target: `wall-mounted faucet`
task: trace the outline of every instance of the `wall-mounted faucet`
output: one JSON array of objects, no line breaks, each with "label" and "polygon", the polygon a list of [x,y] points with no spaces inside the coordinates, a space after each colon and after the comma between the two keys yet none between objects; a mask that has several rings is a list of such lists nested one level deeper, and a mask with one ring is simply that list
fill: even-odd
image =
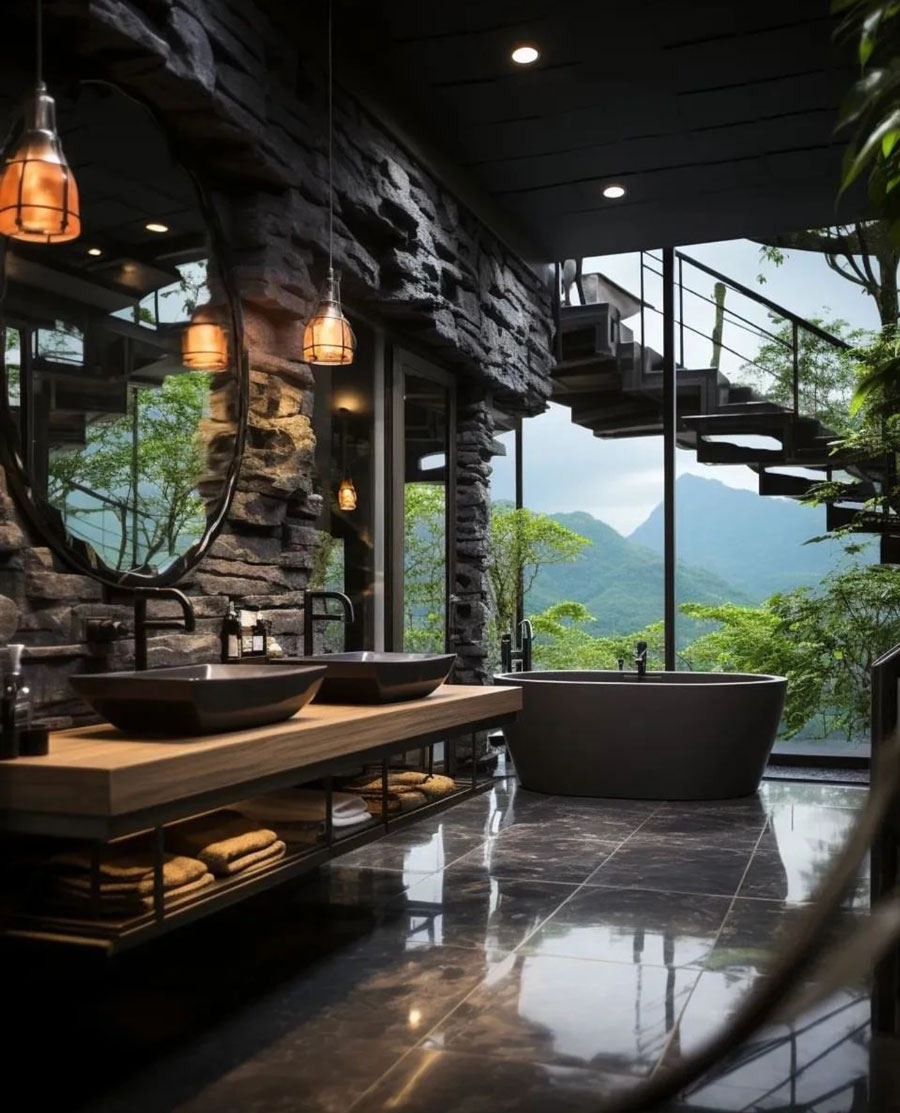
[{"label": "wall-mounted faucet", "polygon": [[[314,655],[314,622],[342,622],[346,630],[354,621],[355,616],[352,602],[348,596],[342,593],[334,591],[305,591],[304,596],[303,650],[304,657]],[[327,606],[327,600],[335,600],[341,604],[342,610],[340,614],[328,613]],[[317,614],[314,609],[315,600],[322,600],[325,609]]]},{"label": "wall-mounted faucet", "polygon": [[[193,632],[196,628],[194,609],[191,602],[184,593],[177,589],[165,587],[153,588],[133,589],[134,612],[135,670],[146,670],[148,666],[147,631],[165,629],[182,629],[186,632]],[[183,612],[183,619],[147,619],[147,602],[154,599],[168,599],[178,602]]]},{"label": "wall-mounted faucet", "polygon": [[641,678],[646,675],[647,665],[647,658],[648,646],[646,641],[638,641],[636,647],[636,651],[634,659],[638,677]]},{"label": "wall-mounted faucet", "polygon": [[530,620],[525,619],[519,624],[517,644],[513,645],[513,638],[511,634],[505,634],[501,636],[501,671],[505,673],[516,672],[532,672],[533,648],[533,629]]}]

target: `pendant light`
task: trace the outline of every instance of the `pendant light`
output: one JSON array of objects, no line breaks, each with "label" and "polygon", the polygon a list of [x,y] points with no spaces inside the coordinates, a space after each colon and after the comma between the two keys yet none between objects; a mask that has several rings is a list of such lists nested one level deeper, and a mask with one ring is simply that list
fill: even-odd
[{"label": "pendant light", "polygon": [[302,351],[303,362],[322,365],[344,365],[352,363],[355,355],[355,337],[341,307],[339,278],[335,274],[333,264],[334,191],[333,172],[333,29],[332,2],[329,0],[328,17],[328,152],[329,206],[328,250],[329,258],[328,273],[318,305],[304,332]]},{"label": "pendant light", "polygon": [[43,81],[42,0],[36,0],[36,84],[34,94],[25,101],[24,129],[15,151],[6,158],[0,177],[0,234],[22,241],[49,244],[74,240],[80,235],[81,227],[78,189],[73,175],[67,164],[56,127],[55,103]]},{"label": "pendant light", "polygon": [[343,511],[354,511],[357,507],[357,493],[352,480],[349,475],[347,463],[347,422],[349,411],[345,408],[341,408],[339,412],[342,420],[341,431],[342,466],[341,472],[342,477],[337,494],[338,508]]},{"label": "pendant light", "polygon": [[214,372],[224,371],[229,367],[227,336],[225,330],[218,322],[209,304],[196,308],[182,332],[181,343],[183,365],[190,370]]}]

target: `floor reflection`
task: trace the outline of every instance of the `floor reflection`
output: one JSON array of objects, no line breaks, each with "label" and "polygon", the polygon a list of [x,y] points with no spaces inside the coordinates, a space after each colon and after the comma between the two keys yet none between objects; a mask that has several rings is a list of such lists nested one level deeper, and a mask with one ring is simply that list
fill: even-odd
[{"label": "floor reflection", "polygon": [[[65,1033],[55,1077],[66,1080],[66,1103],[47,1104],[50,1072],[26,1078],[38,1108],[85,1108],[96,1113],[270,1113],[296,1109],[315,1113],[592,1113],[601,1099],[680,1061],[714,1034],[766,971],[779,941],[793,934],[823,874],[848,837],[863,792],[823,785],[765,784],[757,799],[690,804],[545,797],[505,782],[427,822],[341,858],[294,888],[283,888],[219,921],[224,930],[213,944],[197,930],[173,935],[146,977],[112,979],[93,989],[79,1026],[68,1024],[75,999],[49,978],[20,980],[43,991],[20,1026],[29,1033],[56,1022]],[[667,1110],[766,1110],[862,1113],[868,1066],[868,1003],[865,986],[845,988],[799,1020],[770,1027]],[[834,927],[837,939],[866,913],[864,875]],[[110,1048],[118,1070],[98,1073],[92,1051]]]}]

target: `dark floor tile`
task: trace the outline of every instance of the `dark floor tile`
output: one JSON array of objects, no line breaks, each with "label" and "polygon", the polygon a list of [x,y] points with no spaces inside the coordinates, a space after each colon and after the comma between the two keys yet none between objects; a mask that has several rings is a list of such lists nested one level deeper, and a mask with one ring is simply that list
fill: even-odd
[{"label": "dark floor tile", "polygon": [[428,874],[442,869],[481,844],[485,837],[478,832],[457,828],[451,818],[430,829],[421,829],[417,825],[340,857],[341,867],[357,866],[400,871],[412,874]]},{"label": "dark floor tile", "polygon": [[[719,938],[707,964],[710,970],[727,971],[735,975],[754,976],[767,972],[777,951],[787,940],[796,936],[803,918],[809,911],[810,905],[793,906],[777,901],[738,897],[734,901],[722,927]],[[828,944],[837,944],[858,925],[862,914],[852,911],[845,911],[838,914],[828,931]]]},{"label": "dark floor tile", "polygon": [[552,824],[526,824],[502,831],[497,838],[487,840],[483,845],[457,860],[448,872],[458,869],[482,869],[491,876],[552,881],[563,883],[581,883],[620,845],[620,840],[605,840],[585,835],[580,836],[561,834]]},{"label": "dark floor tile", "polygon": [[509,1062],[478,1055],[423,1048],[408,1055],[353,1108],[353,1113],[384,1113],[401,1110],[405,1113],[593,1113],[601,1099],[633,1085],[632,1080],[574,1068],[537,1062]]},{"label": "dark floor tile", "polygon": [[553,837],[598,839],[620,843],[642,828],[646,821],[646,816],[628,816],[620,813],[586,809],[570,809],[561,797],[535,816],[535,823],[539,823],[545,834]]},{"label": "dark floor tile", "polygon": [[399,871],[366,866],[345,864],[343,859],[338,859],[292,887],[290,899],[296,903],[305,905],[346,906],[362,911],[377,913],[404,892],[412,884],[422,878],[419,874],[406,875]]},{"label": "dark floor tile", "polygon": [[761,806],[719,807],[711,808],[687,804],[667,805],[649,818],[643,825],[640,832],[641,836],[680,840],[684,839],[721,846],[752,847],[756,844],[767,822],[767,814]]},{"label": "dark floor tile", "polygon": [[183,1060],[174,1073],[162,1065],[98,1102],[83,1108],[83,1113],[299,1113],[342,1113],[404,1055],[404,1050],[384,1043],[349,1039],[337,1049],[331,1037],[320,1037],[293,1046],[290,1057],[280,1062],[256,1058],[219,1073],[198,1074],[196,1061]]},{"label": "dark floor tile", "polygon": [[648,963],[664,966],[702,966],[711,952],[730,905],[731,898],[631,889],[584,887],[559,908],[552,917],[524,946],[526,952],[622,962]]},{"label": "dark floor tile", "polygon": [[699,973],[695,970],[518,954],[498,966],[491,976],[427,1037],[426,1046],[462,1051],[477,1047],[480,1053],[495,1057],[552,1064],[623,1074],[648,1074],[658,1061]]},{"label": "dark floor tile", "polygon": [[554,796],[548,812],[555,816],[614,823],[621,826],[636,827],[660,809],[662,805],[660,801],[645,801],[616,798],[561,796]]},{"label": "dark floor tile", "polygon": [[[792,850],[787,847],[783,850],[774,849],[758,850],[754,855],[738,895],[795,904],[800,904],[813,901],[832,864],[832,858],[818,855],[810,855],[796,848]],[[842,902],[842,907],[849,909],[867,909],[870,902],[870,880],[865,867]]]},{"label": "dark floor tile", "polygon": [[602,864],[588,879],[588,884],[688,893],[732,896],[739,886],[752,852],[752,847],[725,847],[697,843],[686,839],[680,840],[649,837],[638,833]]},{"label": "dark floor tile", "polygon": [[455,805],[441,816],[423,822],[420,829],[434,831],[439,823],[450,823],[455,831],[466,832],[483,836],[494,835],[503,829],[533,822],[553,800],[552,796],[528,792],[516,786],[508,788],[501,784],[490,790]]},{"label": "dark floor tile", "polygon": [[759,799],[768,810],[780,805],[809,805],[817,807],[834,807],[850,809],[858,809],[864,806],[868,795],[868,788],[862,787],[790,781],[763,781],[758,792]]},{"label": "dark floor tile", "polygon": [[491,877],[482,871],[459,866],[424,879],[410,889],[398,902],[391,930],[401,932],[409,944],[439,943],[457,947],[472,947],[490,955],[505,954],[519,946],[537,928],[575,891],[576,886],[536,881]]},{"label": "dark floor tile", "polygon": [[[719,1064],[706,1079],[707,1086],[713,1083],[748,1093],[747,1108],[818,1108],[818,1101],[836,1089],[836,1104],[827,1104],[822,1108],[850,1110],[855,1087],[868,1074],[868,1036],[870,1005],[866,991],[845,989],[834,994],[795,1020],[768,1024],[727,1060]],[[741,1005],[755,978],[707,971],[702,974],[681,1017],[676,1038],[671,1041],[666,1056],[666,1066],[673,1066],[713,1038]],[[699,1100],[705,1087],[699,1085],[691,1088]]]}]

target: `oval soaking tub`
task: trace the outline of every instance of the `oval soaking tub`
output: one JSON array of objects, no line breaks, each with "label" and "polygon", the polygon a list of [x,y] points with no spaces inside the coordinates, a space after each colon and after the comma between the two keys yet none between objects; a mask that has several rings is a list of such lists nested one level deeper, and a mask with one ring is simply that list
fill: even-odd
[{"label": "oval soaking tub", "polygon": [[658,799],[716,799],[749,795],[756,791],[772,747],[783,708],[787,683],[784,677],[737,673],[649,672],[644,677],[611,671],[537,671],[498,675],[495,681],[522,687],[523,709],[515,722],[505,727],[506,737],[521,785],[529,790],[564,795]]}]

